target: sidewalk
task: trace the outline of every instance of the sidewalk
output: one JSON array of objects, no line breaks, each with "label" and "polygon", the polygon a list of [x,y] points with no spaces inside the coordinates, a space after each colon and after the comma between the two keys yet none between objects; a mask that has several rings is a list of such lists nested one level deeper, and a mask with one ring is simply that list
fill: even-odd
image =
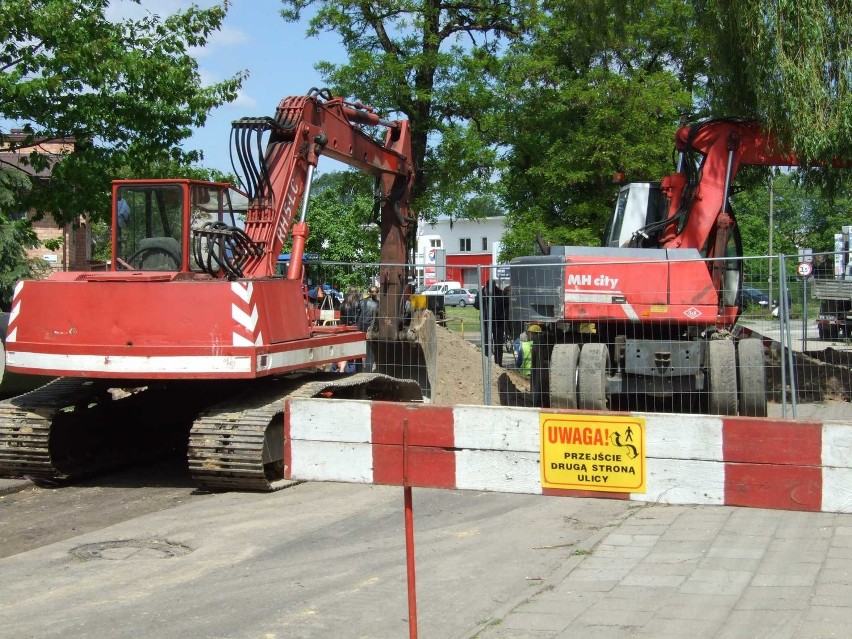
[{"label": "sidewalk", "polygon": [[724,639],[766,637],[777,639],[811,639],[849,636],[852,619],[852,515],[725,507],[648,505],[635,510],[613,528],[606,528],[588,547],[575,549],[575,554],[529,598],[508,604],[504,613],[486,623],[476,632],[464,635],[464,639],[552,638],[557,639]]}]

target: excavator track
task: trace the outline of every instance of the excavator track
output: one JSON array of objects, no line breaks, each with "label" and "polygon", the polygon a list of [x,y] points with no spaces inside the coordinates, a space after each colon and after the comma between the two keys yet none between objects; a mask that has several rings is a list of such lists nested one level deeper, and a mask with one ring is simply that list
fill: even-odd
[{"label": "excavator track", "polygon": [[418,383],[377,374],[331,375],[265,379],[239,384],[196,383],[117,389],[108,383],[77,378],[61,378],[24,395],[0,402],[0,476],[25,476],[40,484],[50,485],[155,458],[169,451],[186,450],[190,473],[199,487],[207,490],[272,491],[294,483],[283,478],[283,408],[286,397],[328,397],[410,401],[422,401]]},{"label": "excavator track", "polygon": [[59,378],[29,393],[0,402],[0,476],[25,476],[40,484],[54,484],[155,458],[168,451],[185,450],[190,424],[212,391],[194,389],[185,385],[123,389],[114,388],[109,383],[78,378]]},{"label": "excavator track", "polygon": [[229,400],[205,410],[195,422],[190,432],[188,456],[190,472],[195,483],[201,488],[216,491],[234,490],[245,491],[274,491],[296,483],[284,478],[283,451],[284,447],[283,418],[285,399],[299,397],[317,397],[403,401],[422,401],[419,384],[410,380],[402,380],[383,375],[362,373],[344,377],[332,374],[321,378],[284,378],[267,382],[267,387],[260,391],[255,388]]},{"label": "excavator track", "polygon": [[88,398],[95,392],[91,384],[79,379],[58,379],[30,393],[0,402],[0,475],[17,476],[28,476],[49,481],[65,479],[71,474],[56,467],[50,451],[50,438],[53,421],[58,412],[68,406],[72,406]]}]

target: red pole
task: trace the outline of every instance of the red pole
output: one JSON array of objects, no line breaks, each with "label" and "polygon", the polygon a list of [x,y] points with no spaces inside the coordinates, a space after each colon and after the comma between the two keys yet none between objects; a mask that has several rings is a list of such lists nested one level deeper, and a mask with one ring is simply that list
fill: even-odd
[{"label": "red pole", "polygon": [[410,639],[417,639],[417,621],[416,598],[414,542],[413,517],[412,490],[408,484],[407,463],[407,436],[408,420],[404,418],[403,425],[403,475],[405,519],[406,556],[408,591],[409,625]]}]

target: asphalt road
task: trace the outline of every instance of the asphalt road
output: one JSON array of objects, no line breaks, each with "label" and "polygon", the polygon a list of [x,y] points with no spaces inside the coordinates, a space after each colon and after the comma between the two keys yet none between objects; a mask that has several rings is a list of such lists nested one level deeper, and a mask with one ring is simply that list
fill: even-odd
[{"label": "asphalt road", "polygon": [[[151,467],[60,489],[31,488],[0,499],[0,593],[0,638],[100,637],[137,639],[141,636],[219,638],[408,637],[408,621],[403,492],[402,488],[320,483],[303,484],[272,494],[205,494],[194,492],[176,468]],[[541,590],[566,561],[641,507],[627,502],[417,489],[413,492],[419,626],[422,637],[464,637]]]}]

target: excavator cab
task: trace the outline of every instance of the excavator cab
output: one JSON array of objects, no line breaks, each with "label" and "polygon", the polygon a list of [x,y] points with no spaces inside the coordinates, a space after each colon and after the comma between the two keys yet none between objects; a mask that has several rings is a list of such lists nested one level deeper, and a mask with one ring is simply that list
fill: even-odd
[{"label": "excavator cab", "polygon": [[113,244],[115,250],[113,262],[116,270],[153,271],[203,271],[202,263],[193,252],[193,231],[214,225],[237,229],[240,223],[232,207],[231,187],[226,184],[185,180],[159,180],[155,181],[116,181],[114,185],[113,226],[115,234]]},{"label": "excavator cab", "polygon": [[667,199],[662,195],[660,182],[639,182],[628,184],[620,188],[614,212],[608,224],[602,245],[610,247],[626,247],[634,237],[635,233],[647,225],[657,222],[665,217],[667,208]]}]

